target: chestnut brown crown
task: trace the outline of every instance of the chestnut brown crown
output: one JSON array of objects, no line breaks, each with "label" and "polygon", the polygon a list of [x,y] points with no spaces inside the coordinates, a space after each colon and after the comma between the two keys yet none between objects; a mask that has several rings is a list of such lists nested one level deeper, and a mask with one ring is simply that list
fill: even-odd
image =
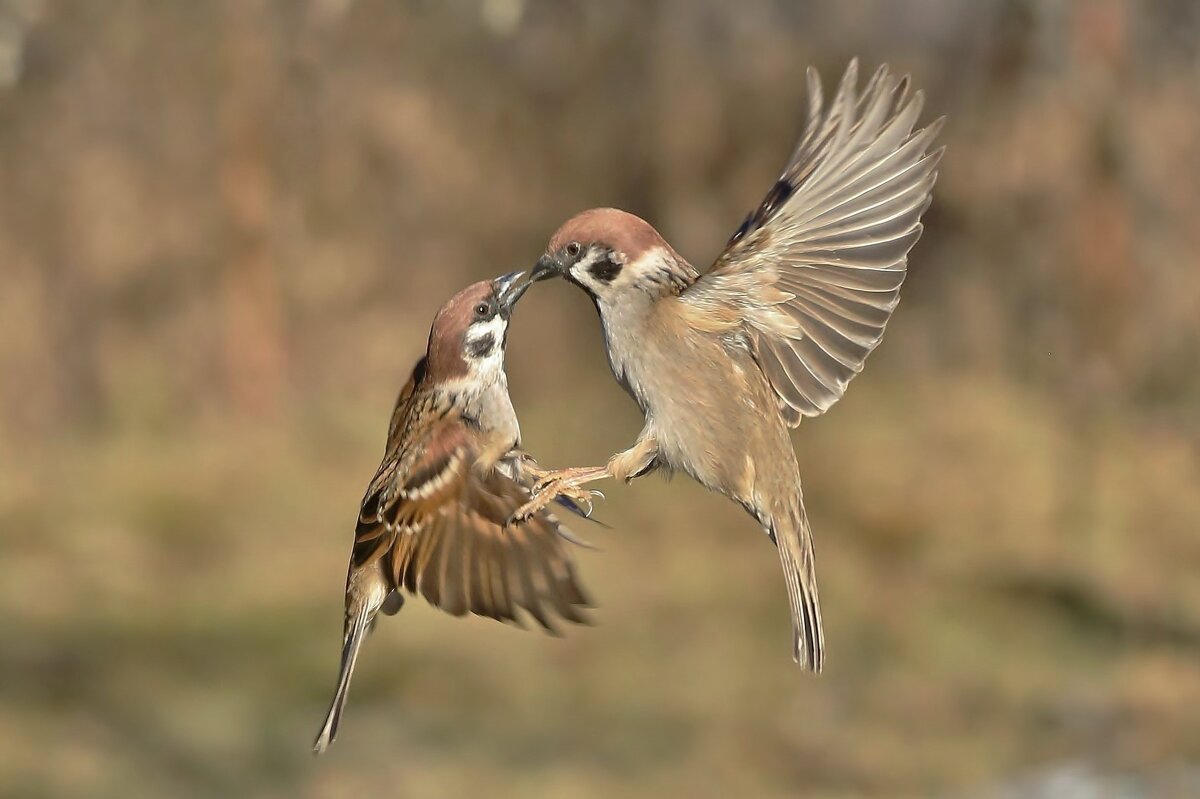
[{"label": "chestnut brown crown", "polygon": [[594,208],[580,213],[567,220],[551,237],[547,250],[551,254],[557,253],[574,242],[585,248],[594,244],[600,244],[624,256],[625,261],[635,261],[649,250],[660,247],[674,254],[674,252],[658,232],[647,222],[635,215],[615,208]]},{"label": "chestnut brown crown", "polygon": [[458,379],[470,374],[488,384],[502,373],[508,323],[514,305],[529,286],[529,282],[521,280],[525,273],[515,272],[491,280],[472,284],[455,295],[439,310],[432,325],[428,344],[426,372],[429,378],[436,381]]},{"label": "chestnut brown crown", "polygon": [[427,376],[434,380],[461,377],[467,373],[468,367],[464,356],[465,342],[468,329],[481,315],[479,310],[490,307],[493,293],[490,281],[480,281],[463,289],[448,300],[436,314],[430,333],[427,354]]}]

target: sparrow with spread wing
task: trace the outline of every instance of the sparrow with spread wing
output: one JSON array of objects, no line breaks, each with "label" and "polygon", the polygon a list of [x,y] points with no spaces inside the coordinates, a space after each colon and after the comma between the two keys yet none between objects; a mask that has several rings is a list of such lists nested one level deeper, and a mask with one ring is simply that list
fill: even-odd
[{"label": "sparrow with spread wing", "polygon": [[[475,284],[455,295],[436,315],[426,351],[398,399],[391,419],[384,458],[362,501],[346,580],[344,638],[337,688],[326,719],[313,746],[319,754],[334,740],[360,647],[380,610],[389,616],[401,608],[404,592],[422,595],[433,605],[456,617],[469,613],[515,622],[522,610],[552,633],[554,616],[576,623],[588,623],[582,610],[590,606],[563,541],[576,541],[545,507],[506,527],[514,511],[530,500],[530,485],[542,473],[518,448],[520,434],[503,367],[508,322],[513,305],[528,286],[517,273]],[[588,495],[577,492],[567,495],[585,501]]]},{"label": "sparrow with spread wing", "polygon": [[763,526],[780,553],[793,623],[793,655],[802,667],[820,672],[825,651],[810,529],[802,499],[799,470],[787,429],[831,408],[879,342],[899,298],[909,252],[921,233],[920,218],[929,204],[941,150],[929,151],[942,120],[913,132],[924,101],[920,92],[910,97],[908,83],[881,67],[859,93],[856,63],[852,62],[828,107],[815,71],[808,73],[809,108],[806,128],[783,173],[707,273],[698,272],[644,220],[616,209],[594,209],[575,216],[557,229],[530,280],[560,275],[589,294],[599,312],[612,372],[645,412],[645,426],[632,448],[613,456],[605,467],[570,469],[548,474],[537,486],[537,496],[514,516],[518,519],[545,506],[557,492],[605,477],[629,480],[659,468],[683,470],[705,486],[738,502]]}]

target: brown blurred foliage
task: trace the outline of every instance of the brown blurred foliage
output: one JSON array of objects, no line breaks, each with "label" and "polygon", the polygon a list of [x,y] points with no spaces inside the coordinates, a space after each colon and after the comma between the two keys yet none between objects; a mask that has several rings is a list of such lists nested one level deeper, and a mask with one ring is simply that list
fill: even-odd
[{"label": "brown blurred foliage", "polygon": [[[330,796],[386,792],[406,796],[938,796],[1115,795],[1200,796],[1200,6],[1187,0],[906,0],[902,2],[387,0],[0,0],[0,796]],[[856,54],[868,71],[885,61],[927,91],[926,119],[948,114],[941,178],[888,339],[838,408],[796,433],[819,550],[831,661],[817,680],[790,664],[785,600],[770,547],[742,512],[681,479],[613,488],[599,513],[614,529],[586,531],[605,551],[579,554],[601,625],[554,640],[411,606],[381,626],[365,650],[340,741],[328,757],[312,762],[307,749],[331,689],[339,641],[343,568],[358,494],[375,467],[393,395],[422,350],[433,310],[464,283],[531,265],[556,224],[585,206],[616,205],[647,217],[695,264],[709,260],[773,180],[802,122],[804,67],[815,64],[829,85]],[[594,314],[581,294],[554,283],[530,293],[513,325],[508,370],[527,445],[549,463],[591,463],[632,440],[639,416],[606,371]]]}]

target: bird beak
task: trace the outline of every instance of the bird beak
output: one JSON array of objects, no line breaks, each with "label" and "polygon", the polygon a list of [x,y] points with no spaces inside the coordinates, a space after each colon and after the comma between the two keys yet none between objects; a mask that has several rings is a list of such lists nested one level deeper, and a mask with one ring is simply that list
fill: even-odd
[{"label": "bird beak", "polygon": [[562,266],[558,260],[548,254],[542,256],[536,264],[530,275],[530,282],[538,282],[552,277],[562,273]]},{"label": "bird beak", "polygon": [[493,288],[501,309],[506,314],[511,313],[512,308],[533,282],[531,279],[521,279],[525,274],[522,270],[497,277],[493,282]]}]

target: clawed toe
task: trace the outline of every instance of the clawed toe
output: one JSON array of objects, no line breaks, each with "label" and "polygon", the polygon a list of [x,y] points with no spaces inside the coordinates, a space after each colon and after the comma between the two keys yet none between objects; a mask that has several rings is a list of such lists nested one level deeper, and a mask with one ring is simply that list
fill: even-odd
[{"label": "clawed toe", "polygon": [[597,490],[584,488],[573,483],[570,478],[555,475],[540,480],[532,487],[530,499],[510,515],[506,521],[505,526],[510,526],[524,522],[545,508],[558,498],[564,498],[577,505],[584,518],[590,518],[594,509],[593,497],[604,498],[604,494]]},{"label": "clawed toe", "polygon": [[550,486],[535,486],[530,499],[511,514],[505,522],[505,526],[509,527],[526,521],[540,511],[557,496],[558,492],[550,490]]},{"label": "clawed toe", "polygon": [[558,496],[565,497],[581,507],[583,518],[590,518],[594,509],[593,497],[599,497],[601,500],[605,498],[602,492],[592,489],[583,489],[573,486],[568,485],[558,492]]}]

